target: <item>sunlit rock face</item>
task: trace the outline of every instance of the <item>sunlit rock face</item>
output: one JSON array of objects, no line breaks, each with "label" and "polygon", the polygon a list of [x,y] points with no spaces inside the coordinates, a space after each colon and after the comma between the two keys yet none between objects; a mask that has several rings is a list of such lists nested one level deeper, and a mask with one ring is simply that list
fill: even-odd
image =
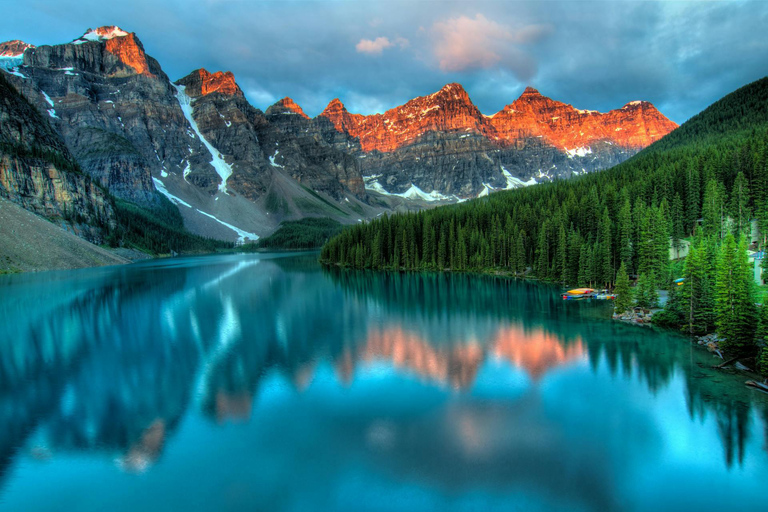
[{"label": "sunlit rock face", "polygon": [[559,102],[542,95],[535,89],[528,87],[518,99],[493,116],[490,121],[496,131],[496,136],[499,140],[510,143],[533,136],[540,136],[553,146],[573,156],[590,151],[591,145],[596,142],[605,142],[632,149],[641,149],[651,144],[677,127],[677,125],[662,115],[651,103],[643,101],[633,101],[618,109],[603,113],[592,110],[582,110],[565,103]]},{"label": "sunlit rock face", "polygon": [[492,116],[482,115],[460,84],[448,84],[436,93],[414,99],[385,113],[366,116],[350,113],[339,99],[334,99],[316,119],[324,119],[338,132],[348,135],[347,146],[360,157],[363,174],[370,190],[385,194],[406,194],[414,186],[426,194],[432,193],[436,200],[469,198],[502,189],[508,189],[606,168],[619,163],[677,127],[648,102],[635,101],[607,113],[579,109],[546,97],[530,87],[514,102]]},{"label": "sunlit rock face", "polygon": [[35,46],[24,42],[19,40],[13,40],[0,43],[0,58],[4,58],[19,57],[23,54],[26,49],[30,48],[34,48]]},{"label": "sunlit rock face", "polygon": [[148,206],[157,206],[159,197],[152,180],[152,173],[182,172],[188,161],[195,162],[199,174],[216,176],[202,156],[204,148],[201,143],[188,135],[189,128],[181,110],[174,89],[158,63],[146,53],[138,37],[117,27],[109,26],[87,31],[82,37],[65,44],[29,48],[24,52],[22,65],[9,78],[18,91],[42,113],[46,119],[63,138],[83,169],[117,197]]},{"label": "sunlit rock face", "polygon": [[211,73],[202,68],[194,71],[185,77],[176,82],[177,84],[184,85],[186,94],[192,98],[196,98],[210,94],[217,93],[229,96],[244,97],[243,92],[237,84],[233,73],[229,71]]}]

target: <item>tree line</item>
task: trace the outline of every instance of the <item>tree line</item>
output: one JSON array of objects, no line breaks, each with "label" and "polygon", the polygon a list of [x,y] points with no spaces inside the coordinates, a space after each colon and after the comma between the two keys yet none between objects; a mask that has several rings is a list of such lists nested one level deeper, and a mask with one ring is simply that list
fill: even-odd
[{"label": "tree line", "polygon": [[[706,272],[711,286],[716,284],[721,251],[747,245],[750,241],[751,219],[756,219],[759,233],[768,233],[768,79],[761,79],[723,98],[685,124],[628,161],[602,172],[507,192],[500,192],[477,200],[421,212],[388,216],[346,229],[323,246],[321,259],[324,263],[359,268],[403,270],[499,271],[569,285],[613,287],[619,272],[638,281],[651,297],[655,288],[668,288],[681,269],[670,263],[670,251],[681,251],[690,243],[691,260],[704,259],[714,267]],[[704,304],[693,304],[698,315],[708,318]],[[703,332],[711,330],[715,324],[706,319]],[[758,240],[759,250],[765,247],[764,234]],[[686,276],[696,270],[686,263]],[[731,258],[741,259],[735,251]]]}]

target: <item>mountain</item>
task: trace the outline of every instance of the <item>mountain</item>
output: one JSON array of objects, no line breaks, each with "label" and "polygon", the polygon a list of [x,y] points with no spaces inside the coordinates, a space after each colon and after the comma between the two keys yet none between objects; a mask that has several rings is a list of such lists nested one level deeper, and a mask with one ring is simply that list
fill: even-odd
[{"label": "mountain", "polygon": [[434,200],[471,198],[497,189],[507,189],[605,168],[620,162],[675,129],[677,125],[665,117],[648,102],[634,101],[619,109],[603,114],[595,111],[583,110],[549,99],[530,87],[515,101],[491,117],[483,115],[472,102],[462,85],[453,83],[433,94],[417,98],[384,113],[367,116],[349,113],[339,99],[333,100],[319,116],[328,119],[336,131],[347,134],[356,144],[349,144],[359,156],[368,188],[379,193],[421,197]]},{"label": "mountain", "polygon": [[81,170],[62,138],[51,127],[45,118],[17,92],[0,73],[0,195],[30,211],[46,217],[92,242],[104,243],[110,232],[116,227],[115,213],[108,193]]},{"label": "mountain", "polygon": [[[618,268],[623,265],[627,273],[645,277],[658,286],[664,285],[669,275],[670,248],[680,247],[697,227],[714,240],[722,239],[723,226],[732,225],[734,232],[746,232],[752,218],[762,230],[768,223],[768,89],[768,78],[763,78],[724,97],[668,135],[627,161],[603,172],[514,191],[502,192],[464,203],[438,208],[415,215],[392,216],[344,230],[323,247],[322,261],[343,266],[392,269],[475,270],[527,275],[567,285],[609,286],[615,279]],[[634,116],[656,117],[650,106],[639,103],[625,108]],[[762,235],[747,240],[762,250],[766,238]],[[524,102],[543,103],[530,89]],[[633,144],[639,132],[633,133],[625,143]],[[656,137],[654,130],[643,128],[650,139]]]},{"label": "mountain", "polygon": [[[47,119],[63,139],[81,167],[117,198],[151,211],[160,208],[161,194],[177,205],[187,228],[198,234],[228,240],[252,240],[274,231],[282,220],[310,216],[328,216],[347,223],[381,212],[367,206],[357,160],[334,150],[321,140],[297,144],[277,126],[269,123],[265,114],[249,105],[231,73],[210,73],[202,68],[172,84],[157,61],[147,54],[137,35],[111,25],[88,31],[68,44],[36,47],[19,42],[4,43],[0,49],[10,56],[1,58],[9,80]],[[283,151],[278,156],[276,148],[282,143]]]},{"label": "mountain", "polygon": [[61,140],[77,166],[116,199],[121,211],[140,212],[144,218],[167,218],[167,199],[177,207],[185,228],[198,235],[232,241],[250,241],[274,232],[282,222],[309,217],[328,217],[345,225],[373,218],[388,210],[407,211],[481,196],[497,190],[509,189],[605,168],[625,159],[676,127],[647,102],[635,102],[605,114],[582,110],[548,99],[529,87],[517,100],[493,116],[483,115],[460,84],[449,84],[433,94],[414,99],[385,113],[365,116],[349,113],[337,98],[319,115],[311,119],[292,98],[283,98],[263,112],[249,104],[233,73],[200,69],[172,82],[135,34],[112,25],[92,29],[66,44],[36,46],[15,40],[0,44],[0,65],[8,81],[42,116]]}]

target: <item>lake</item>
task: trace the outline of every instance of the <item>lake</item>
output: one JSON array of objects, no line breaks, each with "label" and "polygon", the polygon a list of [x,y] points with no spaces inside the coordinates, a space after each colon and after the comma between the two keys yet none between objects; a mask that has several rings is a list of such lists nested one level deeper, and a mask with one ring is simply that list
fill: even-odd
[{"label": "lake", "polygon": [[0,277],[0,509],[18,511],[215,511],[560,510],[576,511],[765,510],[768,505],[768,396],[744,386],[745,377],[710,369],[719,360],[680,335],[610,321],[611,304],[599,301],[562,302],[559,288],[502,278],[463,275],[380,273],[322,268],[313,254],[262,254],[178,258],[83,270]]}]

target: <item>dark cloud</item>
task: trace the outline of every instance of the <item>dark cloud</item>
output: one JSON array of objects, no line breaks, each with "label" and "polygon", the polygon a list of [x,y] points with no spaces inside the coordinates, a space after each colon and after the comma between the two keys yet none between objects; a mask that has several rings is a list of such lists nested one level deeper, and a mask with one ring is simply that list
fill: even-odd
[{"label": "dark cloud", "polygon": [[233,71],[251,102],[262,109],[283,96],[292,96],[311,116],[319,113],[332,98],[339,97],[351,110],[366,113],[384,110],[453,81],[462,83],[483,112],[492,114],[515,99],[527,85],[534,85],[547,95],[582,108],[610,110],[637,98],[652,101],[673,120],[682,122],[721,96],[766,74],[768,67],[768,39],[762,34],[768,23],[768,3],[757,0],[720,2],[528,2],[412,0],[353,1],[139,0],[118,3],[99,0],[34,0],[3,9],[0,27],[2,39],[22,39],[35,44],[54,44],[72,40],[89,28],[113,23],[136,33],[171,78],[177,79],[197,68]]}]

